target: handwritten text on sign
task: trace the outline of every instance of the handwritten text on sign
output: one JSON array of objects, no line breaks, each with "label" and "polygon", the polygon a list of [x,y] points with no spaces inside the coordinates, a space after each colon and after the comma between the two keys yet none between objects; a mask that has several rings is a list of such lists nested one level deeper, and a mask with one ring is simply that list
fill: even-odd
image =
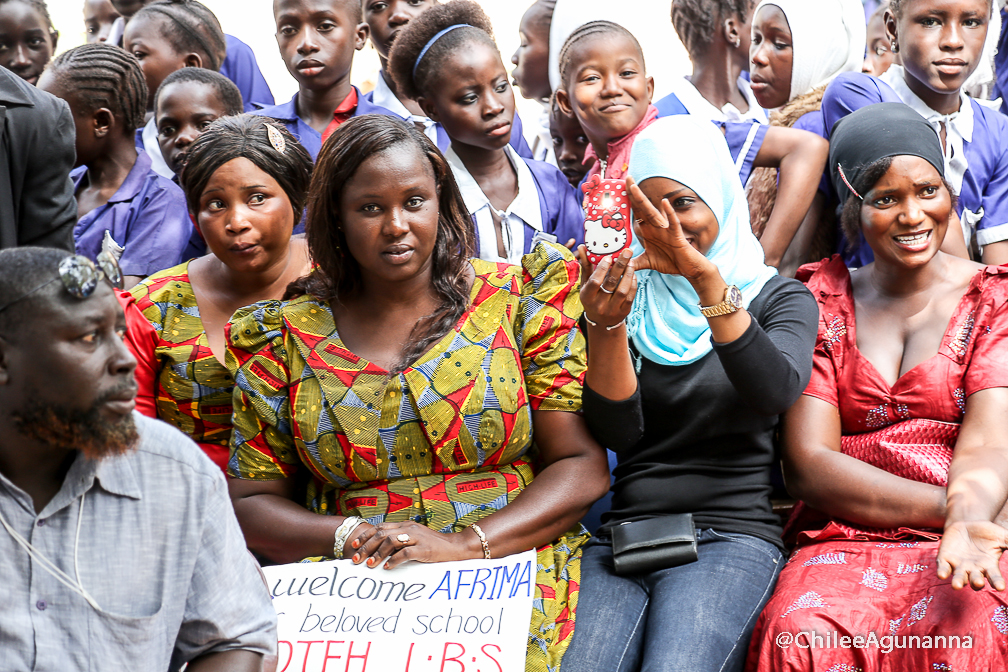
[{"label": "handwritten text on sign", "polygon": [[278,620],[279,656],[278,672],[522,672],[525,668],[525,653],[534,594],[537,564],[534,550],[504,558],[428,564],[408,563],[393,570],[356,565],[346,560],[264,567]]}]

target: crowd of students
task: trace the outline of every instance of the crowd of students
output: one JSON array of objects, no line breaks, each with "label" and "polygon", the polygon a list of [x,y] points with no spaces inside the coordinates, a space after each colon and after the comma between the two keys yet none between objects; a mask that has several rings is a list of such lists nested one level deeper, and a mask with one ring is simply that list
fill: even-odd
[{"label": "crowd of students", "polygon": [[[969,95],[971,76],[991,55],[1005,10],[994,0],[671,0],[670,24],[694,66],[657,102],[644,50],[610,3],[535,0],[520,23],[521,44],[506,67],[486,13],[473,0],[274,0],[275,39],[298,93],[277,105],[250,51],[197,0],[86,0],[87,43],[55,56],[58,37],[43,0],[0,0],[0,64],[22,80],[4,99],[32,101],[75,137],[75,163],[25,141],[4,144],[14,172],[47,172],[41,187],[16,174],[16,191],[35,189],[37,203],[0,210],[0,248],[36,243],[74,250],[58,272],[76,302],[113,279],[132,363],[112,367],[136,383],[136,411],[181,430],[223,472],[245,544],[261,564],[344,558],[371,566],[495,557],[536,548],[539,566],[526,661],[527,670],[801,670],[1008,669],[1008,443],[1008,274],[1008,108]],[[586,193],[620,180],[634,217],[628,248],[607,257],[585,233]],[[41,269],[0,270],[0,385],[9,385],[7,340],[46,283]],[[137,437],[149,453],[154,429],[127,411],[113,419],[38,435],[50,443],[82,436]],[[179,664],[242,640],[222,627],[213,635],[169,642],[153,659]],[[891,638],[894,647],[781,646],[781,635]],[[382,64],[373,92],[350,84],[354,56],[370,39]],[[29,668],[42,658],[29,633],[11,634],[0,631]],[[86,592],[75,564],[60,580],[93,606],[112,585]],[[544,107],[539,119],[519,119],[512,86]],[[695,553],[672,552],[667,533],[686,529]],[[10,269],[53,261],[39,250],[7,260]],[[0,453],[0,487],[13,493],[19,485]],[[269,656],[260,620],[247,650]],[[39,553],[4,521],[19,553]],[[10,233],[18,213],[41,233]],[[952,636],[971,636],[971,647],[938,646]],[[771,500],[795,498],[783,521]],[[81,459],[125,459],[110,449]]]}]

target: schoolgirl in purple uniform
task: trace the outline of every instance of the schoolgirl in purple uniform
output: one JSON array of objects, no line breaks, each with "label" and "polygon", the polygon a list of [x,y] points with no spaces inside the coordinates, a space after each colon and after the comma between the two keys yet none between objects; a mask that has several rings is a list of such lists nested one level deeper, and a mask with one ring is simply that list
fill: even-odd
[{"label": "schoolgirl in purple uniform", "polygon": [[152,170],[150,157],[134,145],[136,127],[142,123],[148,95],[142,71],[136,59],[121,49],[104,43],[81,45],[62,53],[43,74],[39,81],[39,88],[67,101],[77,125],[76,145],[78,166],[70,173],[78,203],[78,222],[73,231],[76,252],[94,260],[106,244],[121,253],[119,264],[124,275],[127,289],[149,275],[204,253],[206,248],[190,220],[182,190],[170,180]]},{"label": "schoolgirl in purple uniform", "polygon": [[389,70],[400,91],[417,101],[428,117],[442,124],[452,143],[445,153],[476,227],[480,259],[515,264],[541,240],[573,245],[583,240],[583,216],[579,199],[565,176],[555,166],[522,157],[509,143],[513,128],[515,100],[501,57],[492,36],[492,25],[479,5],[468,0],[456,0],[427,9],[398,34],[389,57]]},{"label": "schoolgirl in purple uniform", "polygon": [[[452,140],[441,124],[429,118],[412,99],[407,98],[398,89],[388,72],[388,58],[394,39],[411,20],[427,9],[436,4],[435,0],[363,0],[364,20],[370,28],[370,39],[380,59],[381,67],[375,88],[364,96],[368,102],[386,109],[403,119],[421,127],[426,136],[434,142],[442,152],[446,152]],[[510,144],[522,158],[533,159],[533,152],[524,137],[521,120],[516,113],[513,123]]]},{"label": "schoolgirl in purple uniform", "polygon": [[[837,78],[827,89],[822,105],[823,121],[827,129],[851,111],[879,102],[903,102],[920,114],[936,129],[943,146],[946,178],[958,194],[957,212],[965,242],[978,251],[984,264],[1008,263],[1008,118],[980,104],[962,92],[963,84],[979,63],[992,10],[991,0],[894,0],[885,15],[886,30],[902,59],[903,67],[894,65],[878,79],[859,73],[848,73]],[[868,246],[856,242],[843,252],[849,266],[862,266],[872,261],[873,256]],[[964,240],[951,235],[946,237],[956,243],[961,255],[965,253]],[[945,251],[954,251],[943,245]]]}]

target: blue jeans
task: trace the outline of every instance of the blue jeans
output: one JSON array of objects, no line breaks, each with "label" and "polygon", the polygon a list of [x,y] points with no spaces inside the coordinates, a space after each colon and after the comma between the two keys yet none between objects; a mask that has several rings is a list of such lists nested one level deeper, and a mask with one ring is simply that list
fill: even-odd
[{"label": "blue jeans", "polygon": [[637,576],[618,576],[614,573],[611,545],[604,539],[589,544],[582,553],[580,590],[573,639],[562,660],[562,672],[688,672],[742,670],[756,619],[771,595],[784,560],[781,552],[771,543],[749,535],[722,533],[706,528],[697,532],[698,560],[693,563]]}]

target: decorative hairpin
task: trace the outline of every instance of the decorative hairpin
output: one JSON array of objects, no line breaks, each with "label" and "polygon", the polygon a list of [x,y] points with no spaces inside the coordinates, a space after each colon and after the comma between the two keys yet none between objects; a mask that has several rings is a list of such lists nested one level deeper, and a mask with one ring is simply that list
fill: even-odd
[{"label": "decorative hairpin", "polygon": [[270,143],[276,151],[282,154],[285,152],[286,146],[286,141],[282,134],[277,128],[270,124],[266,123],[267,132]]},{"label": "decorative hairpin", "polygon": [[838,163],[837,167],[839,175],[844,183],[853,194],[855,196],[860,200],[864,200],[862,196],[857,192],[848,180],[844,172],[840,163]]}]

